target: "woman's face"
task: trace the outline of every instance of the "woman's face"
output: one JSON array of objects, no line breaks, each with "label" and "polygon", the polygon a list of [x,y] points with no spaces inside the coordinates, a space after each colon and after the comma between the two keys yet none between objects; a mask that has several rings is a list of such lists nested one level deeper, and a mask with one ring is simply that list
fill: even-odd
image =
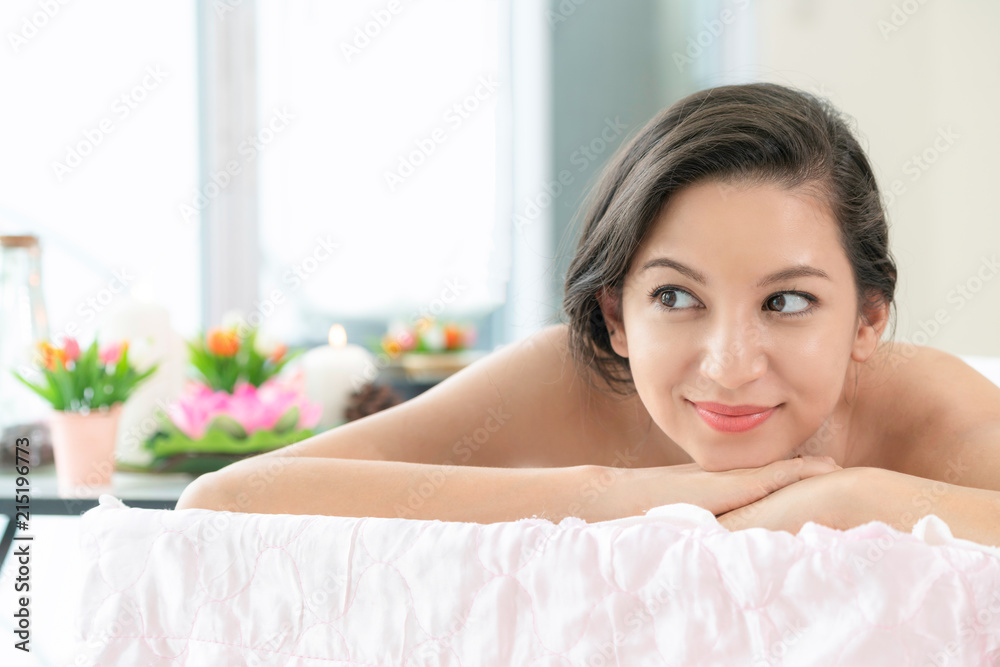
[{"label": "woman's face", "polygon": [[[787,190],[775,185],[736,186],[710,180],[683,188],[667,202],[638,250],[623,284],[622,321],[616,321],[605,294],[600,299],[616,353],[628,358],[638,394],[655,423],[706,471],[758,467],[786,457],[820,429],[842,401],[850,363],[868,359],[882,334],[860,320],[851,265],[841,247],[837,222],[822,200],[802,190]],[[751,416],[725,416],[726,406],[757,406],[734,410]]]}]

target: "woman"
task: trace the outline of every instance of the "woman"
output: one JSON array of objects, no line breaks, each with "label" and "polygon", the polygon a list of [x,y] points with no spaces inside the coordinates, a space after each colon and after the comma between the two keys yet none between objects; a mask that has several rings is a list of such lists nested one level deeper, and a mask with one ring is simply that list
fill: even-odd
[{"label": "woman", "polygon": [[774,84],[759,83],[703,90],[667,108],[615,155],[590,198],[577,251],[566,277],[564,309],[567,321],[493,353],[411,401],[196,480],[177,505],[239,511],[379,516],[491,522],[537,515],[557,521],[567,515],[595,521],[633,515],[671,502],[689,502],[709,509],[729,528],[759,526],[796,532],[807,520],[845,529],[877,518],[907,532],[922,515],[933,512],[950,523],[956,536],[1000,544],[1000,389],[954,356],[931,348],[881,341],[893,304],[896,274],[882,202],[869,162],[840,113],[814,96]]}]

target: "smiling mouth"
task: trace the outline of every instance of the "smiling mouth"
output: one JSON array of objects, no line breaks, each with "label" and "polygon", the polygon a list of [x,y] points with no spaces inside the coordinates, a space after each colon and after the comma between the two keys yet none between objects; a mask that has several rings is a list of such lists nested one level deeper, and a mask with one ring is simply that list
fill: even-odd
[{"label": "smiling mouth", "polygon": [[[687,401],[707,424],[716,431],[730,433],[746,432],[760,425],[773,415],[782,404],[770,408],[761,406],[728,406],[721,404],[704,402],[698,403]],[[716,410],[726,410],[725,414]]]}]

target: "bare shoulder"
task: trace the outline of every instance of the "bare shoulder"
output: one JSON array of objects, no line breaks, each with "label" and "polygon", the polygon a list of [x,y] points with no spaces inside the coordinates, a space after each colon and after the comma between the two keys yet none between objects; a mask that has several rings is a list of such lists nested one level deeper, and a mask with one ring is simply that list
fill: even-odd
[{"label": "bare shoulder", "polygon": [[[503,467],[554,467],[605,463],[608,443],[622,436],[619,414],[603,394],[594,391],[570,351],[568,324],[555,324],[500,348],[411,401],[411,415],[421,420],[458,420],[443,434],[444,440],[462,441],[462,446],[451,446],[444,459],[468,465]],[[482,422],[490,410],[503,415],[503,424],[494,429]]]},{"label": "bare shoulder", "polygon": [[[890,341],[867,365],[863,372],[868,374],[863,423],[882,438],[880,458],[885,467],[908,474],[982,488],[997,484],[996,476],[1000,469],[1000,388],[956,355],[930,347]],[[972,464],[972,460],[981,463],[979,472]]]}]

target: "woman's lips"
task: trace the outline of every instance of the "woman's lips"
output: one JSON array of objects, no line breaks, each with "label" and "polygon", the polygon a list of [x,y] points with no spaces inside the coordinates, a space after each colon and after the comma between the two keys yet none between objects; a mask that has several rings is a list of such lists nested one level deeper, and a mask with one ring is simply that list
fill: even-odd
[{"label": "woman's lips", "polygon": [[[696,403],[689,401],[704,421],[715,430],[722,432],[745,432],[759,425],[768,419],[781,405],[768,408],[763,406],[726,406],[721,404],[706,402]],[[718,411],[726,411],[726,415]]]}]

